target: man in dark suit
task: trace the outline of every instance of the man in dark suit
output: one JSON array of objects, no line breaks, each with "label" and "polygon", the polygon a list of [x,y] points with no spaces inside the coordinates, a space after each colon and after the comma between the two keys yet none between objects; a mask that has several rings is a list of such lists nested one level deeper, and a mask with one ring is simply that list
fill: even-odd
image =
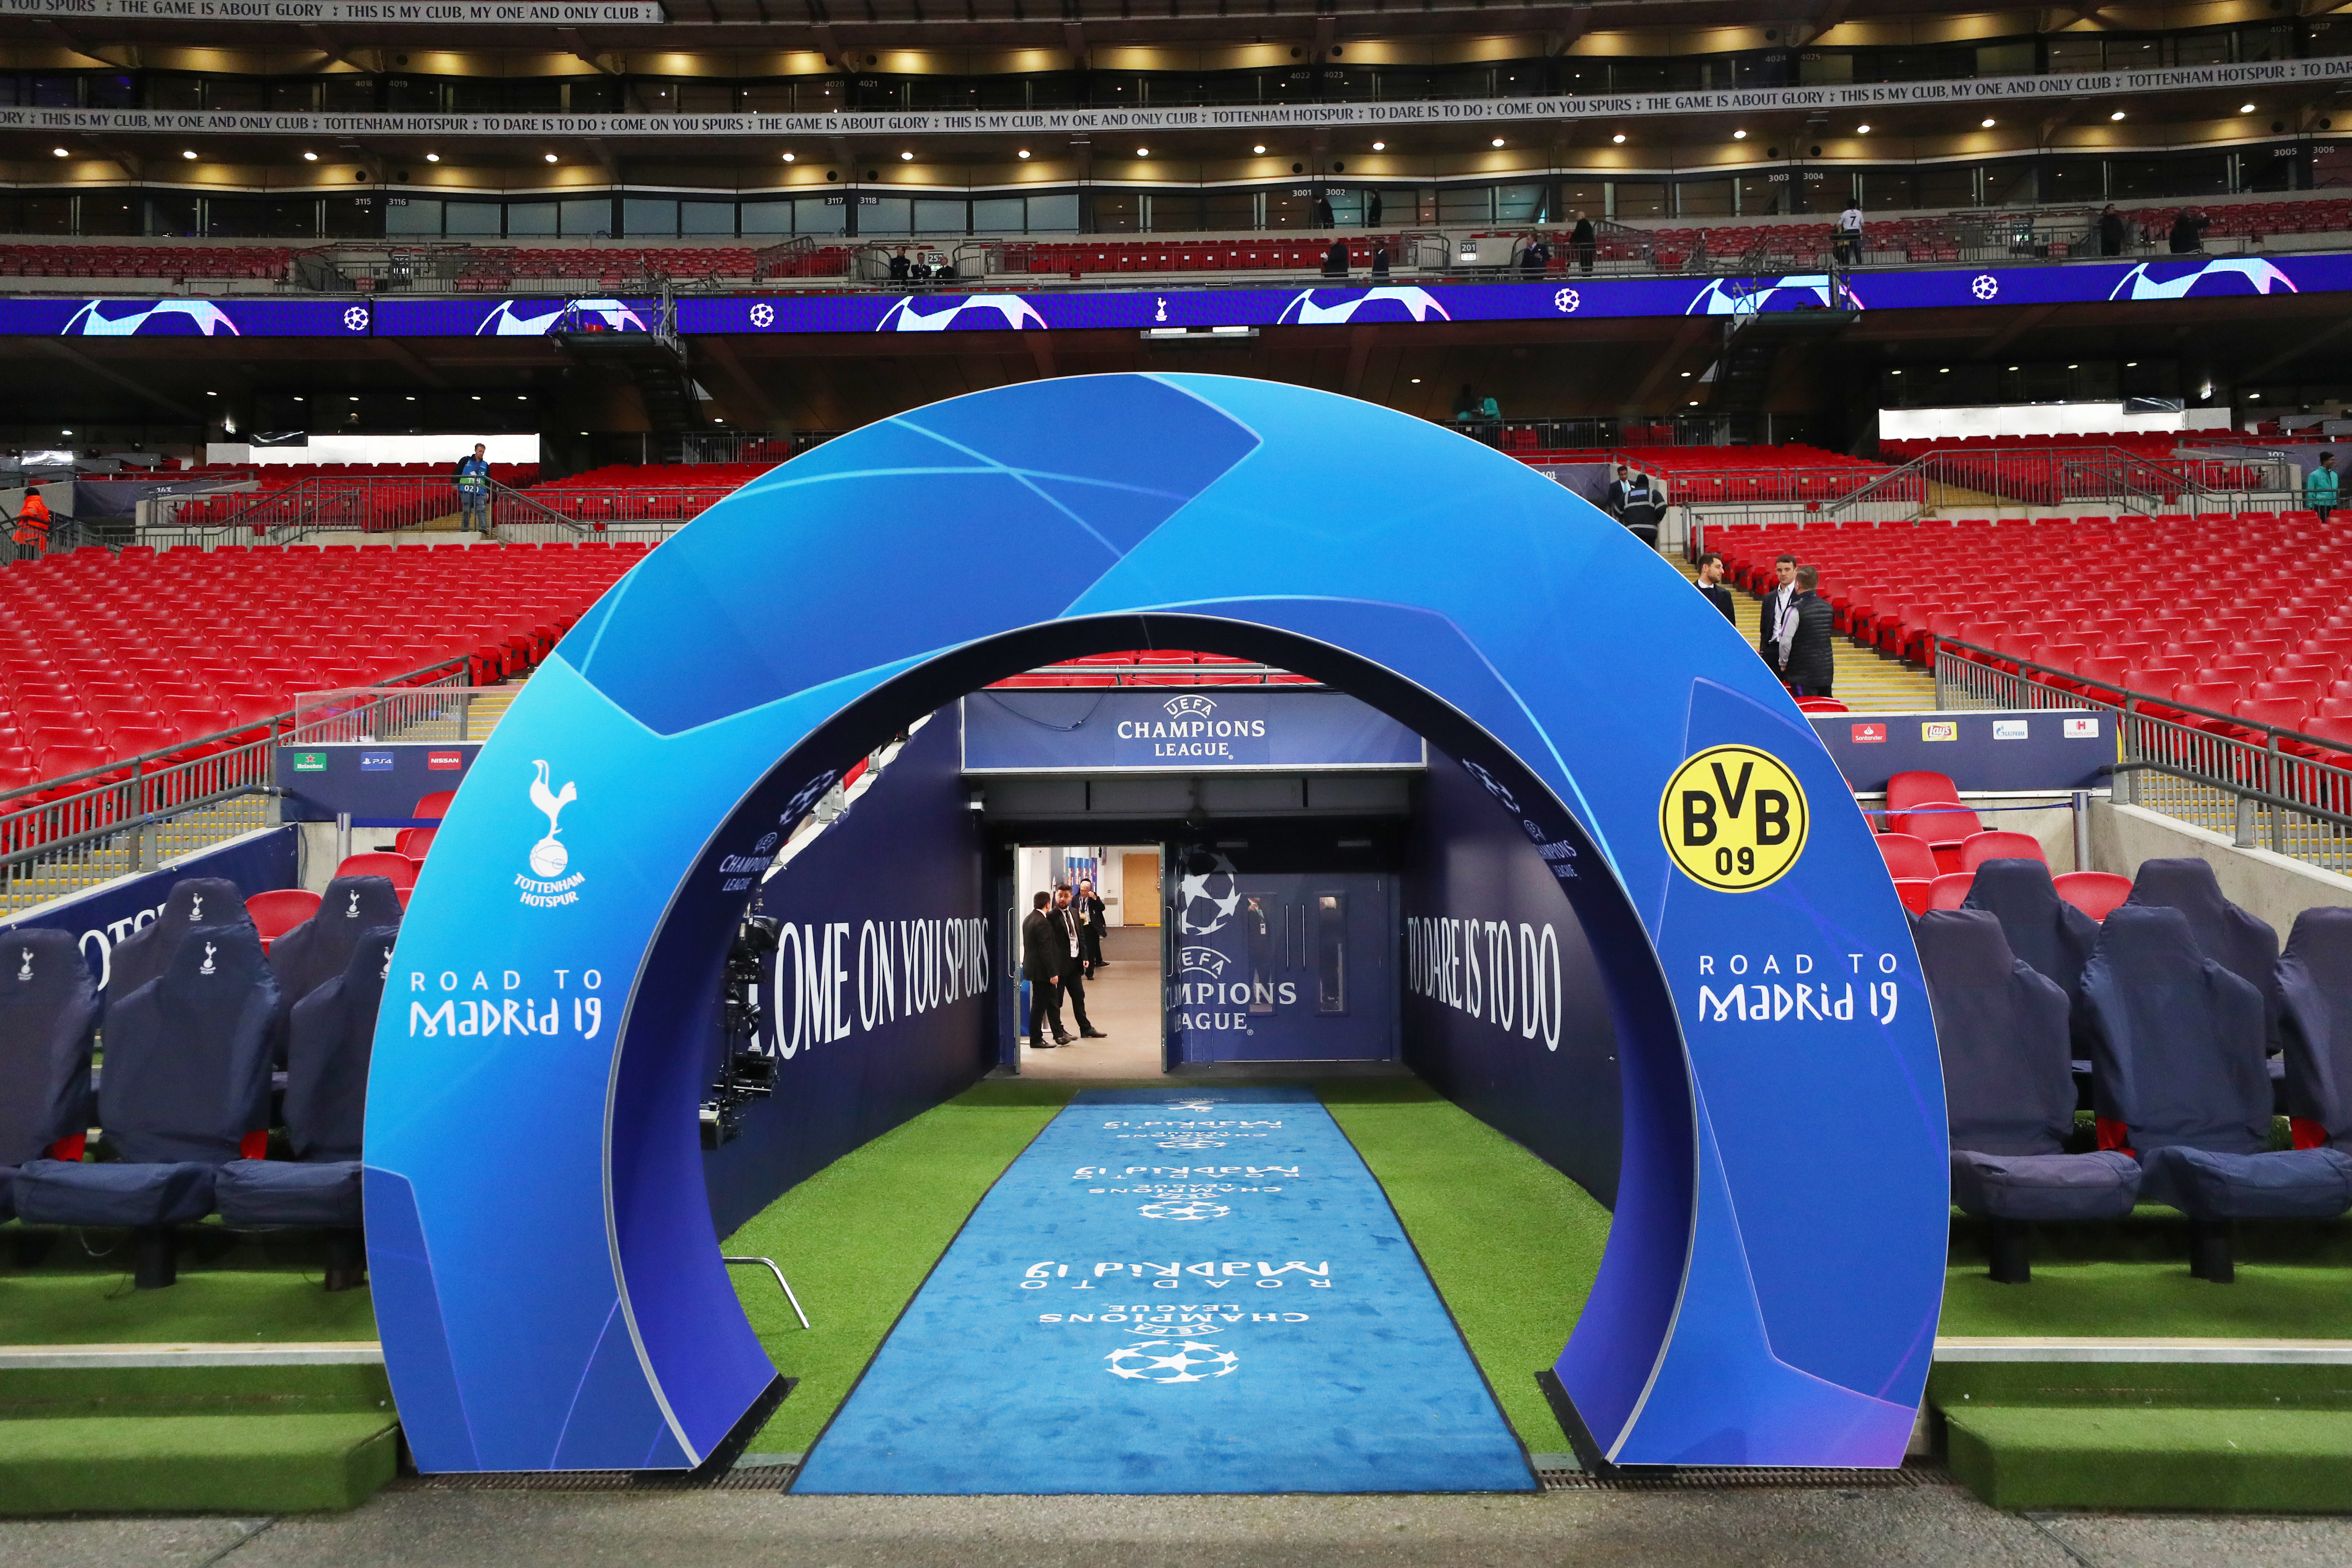
[{"label": "man in dark suit", "polygon": [[1055,908],[1048,916],[1055,958],[1060,963],[1061,992],[1067,997],[1081,1038],[1105,1038],[1106,1033],[1093,1029],[1085,1004],[1085,981],[1088,966],[1084,957],[1084,919],[1073,905],[1069,885],[1061,883],[1055,891]]},{"label": "man in dark suit", "polygon": [[1629,468],[1622,463],[1616,466],[1613,479],[1608,488],[1603,508],[1612,518],[1622,523],[1626,521],[1626,511],[1631,488]]},{"label": "man in dark suit", "polygon": [[1593,225],[1581,210],[1571,214],[1575,221],[1569,240],[1575,253],[1580,270],[1589,276],[1593,270],[1597,244],[1597,235]]},{"label": "man in dark suit", "polygon": [[1819,570],[1810,565],[1799,568],[1795,579],[1796,594],[1791,601],[1790,633],[1776,673],[1797,697],[1832,697],[1834,661],[1832,626],[1833,609],[1826,598],[1818,592]]},{"label": "man in dark suit", "polygon": [[1778,677],[1783,659],[1776,645],[1783,640],[1784,630],[1792,637],[1794,626],[1790,605],[1796,595],[1797,561],[1792,554],[1782,552],[1776,560],[1777,588],[1765,595],[1759,620],[1759,652]]},{"label": "man in dark suit", "polygon": [[[1061,1023],[1059,1003],[1062,965],[1055,951],[1055,920],[1048,911],[1049,895],[1042,890],[1034,896],[1033,910],[1023,921],[1024,973],[1031,986],[1028,1033],[1033,1048],[1054,1048],[1068,1042]],[[1046,1038],[1046,1027],[1050,1020],[1052,1038]]]},{"label": "man in dark suit", "polygon": [[1103,955],[1104,941],[1107,931],[1107,904],[1097,894],[1090,879],[1081,879],[1073,905],[1081,923],[1081,954],[1087,979],[1108,962]]},{"label": "man in dark suit", "polygon": [[1733,624],[1737,624],[1736,604],[1730,590],[1723,585],[1724,569],[1721,556],[1715,551],[1707,551],[1699,555],[1696,584],[1704,595]]}]

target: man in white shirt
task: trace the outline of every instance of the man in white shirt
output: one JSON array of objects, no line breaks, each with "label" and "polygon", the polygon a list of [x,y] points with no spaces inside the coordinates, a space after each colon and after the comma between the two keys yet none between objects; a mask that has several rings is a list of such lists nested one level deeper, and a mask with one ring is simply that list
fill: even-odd
[{"label": "man in white shirt", "polygon": [[1842,265],[1852,266],[1859,264],[1863,243],[1863,215],[1858,204],[1850,204],[1839,216],[1836,226],[1835,256]]},{"label": "man in white shirt", "polygon": [[1786,663],[1787,651],[1794,637],[1797,560],[1792,554],[1783,552],[1776,560],[1777,588],[1765,598],[1759,626],[1759,654],[1778,677]]}]

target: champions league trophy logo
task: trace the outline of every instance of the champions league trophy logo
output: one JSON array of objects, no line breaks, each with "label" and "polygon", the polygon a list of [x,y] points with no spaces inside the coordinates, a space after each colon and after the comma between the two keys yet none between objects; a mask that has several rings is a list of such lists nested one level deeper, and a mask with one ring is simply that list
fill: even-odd
[{"label": "champions league trophy logo", "polygon": [[1206,935],[1220,930],[1234,918],[1242,898],[1234,864],[1224,854],[1205,850],[1193,850],[1182,856],[1183,874],[1180,881],[1179,910],[1180,932],[1186,937]]},{"label": "champions league trophy logo", "polygon": [[574,782],[566,782],[559,794],[550,789],[550,766],[544,759],[533,762],[537,775],[530,787],[530,797],[534,806],[548,818],[548,834],[531,847],[528,859],[533,875],[551,881],[562,876],[568,863],[568,850],[558,839],[560,813],[577,798]]}]

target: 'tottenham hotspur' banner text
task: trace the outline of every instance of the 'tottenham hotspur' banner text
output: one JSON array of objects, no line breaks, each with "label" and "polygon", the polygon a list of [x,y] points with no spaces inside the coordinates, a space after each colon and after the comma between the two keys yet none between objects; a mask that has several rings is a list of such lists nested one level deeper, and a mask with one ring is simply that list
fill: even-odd
[{"label": "'tottenham hotspur' banner text", "polygon": [[[2149,70],[1974,79],[1946,81],[1645,94],[1170,109],[868,113],[646,115],[229,112],[23,108],[0,110],[0,129],[310,135],[465,134],[481,136],[593,135],[609,137],[981,134],[1029,132],[1100,132],[1302,127],[1376,129],[1419,123],[1542,121],[2050,100],[2352,80],[2352,57]],[[415,19],[438,21],[577,21],[572,11],[634,8],[558,5],[365,5],[340,0],[347,20],[364,11],[415,13]],[[30,9],[63,0],[0,0],[0,14],[69,14]],[[92,4],[163,5],[181,0],[91,0]],[[210,5],[223,16],[237,0],[184,0]]]},{"label": "'tottenham hotspur' banner text", "polygon": [[646,0],[554,0],[550,3],[479,3],[476,0],[417,0],[414,3],[389,3],[385,0],[0,0],[0,15],[54,18],[216,20],[244,22],[476,24],[658,24],[667,20],[662,6]]}]

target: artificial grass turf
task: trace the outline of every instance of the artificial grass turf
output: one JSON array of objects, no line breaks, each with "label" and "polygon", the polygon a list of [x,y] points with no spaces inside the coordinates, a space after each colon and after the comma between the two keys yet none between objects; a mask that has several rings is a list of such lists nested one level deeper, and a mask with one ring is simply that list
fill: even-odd
[{"label": "artificial grass turf", "polygon": [[[803,1331],[768,1278],[740,1270],[737,1284],[750,1319],[780,1372],[803,1381],[750,1446],[756,1452],[804,1452],[842,1401],[939,1257],[992,1184],[1080,1088],[1167,1087],[1167,1083],[1027,1083],[991,1080],[883,1135],[794,1187],[727,1240],[728,1253],[773,1256],[792,1279],[814,1327]],[[1532,1378],[1555,1360],[1597,1272],[1609,1215],[1576,1184],[1415,1080],[1339,1080],[1318,1085],[1325,1103],[1388,1193],[1510,1421],[1530,1450],[1559,1453],[1568,1446]]]},{"label": "artificial grass turf", "polygon": [[1565,1453],[1569,1444],[1534,1379],[1556,1361],[1596,1279],[1612,1216],[1591,1194],[1527,1150],[1415,1080],[1349,1080],[1321,1085],[1324,1102],[1384,1188],[1512,1426],[1531,1452]]},{"label": "artificial grass turf", "polygon": [[268,1413],[0,1419],[0,1515],[202,1510],[265,1513],[354,1508],[394,1477],[397,1452],[396,1423],[389,1411]]},{"label": "artificial grass turf", "polygon": [[[61,1237],[37,1265],[0,1268],[0,1344],[332,1342],[373,1341],[379,1336],[367,1289],[329,1293],[322,1289],[322,1265],[301,1245],[243,1242],[196,1234],[183,1252],[178,1283],[169,1289],[142,1291],[132,1289],[128,1237],[89,1231],[89,1245],[107,1248],[106,1257],[91,1258],[75,1236]],[[0,1261],[9,1257],[5,1243],[0,1243]]]},{"label": "artificial grass turf", "polygon": [[2342,1511],[2352,1494],[2352,1414],[2308,1409],[1990,1407],[1948,1410],[1949,1460],[1954,1475],[1993,1506],[2012,1511],[2052,1507],[2217,1511]]}]

